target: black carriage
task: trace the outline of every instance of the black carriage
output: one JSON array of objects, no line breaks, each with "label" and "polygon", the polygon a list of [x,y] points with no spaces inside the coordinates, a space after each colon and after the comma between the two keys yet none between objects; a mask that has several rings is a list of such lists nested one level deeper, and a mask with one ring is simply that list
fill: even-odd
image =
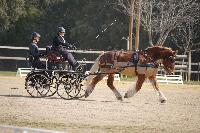
[{"label": "black carriage", "polygon": [[25,88],[29,94],[33,97],[38,97],[36,98],[43,97],[47,97],[52,96],[56,93],[62,98],[67,100],[76,98],[80,98],[84,96],[85,92],[85,91],[82,86],[83,86],[83,81],[85,78],[85,61],[81,62],[83,69],[82,71],[73,71],[72,69],[65,60],[63,60],[62,56],[58,53],[54,51],[51,50],[51,47],[47,47],[46,52],[46,69],[37,69],[33,68],[32,70],[27,76],[25,80]]}]

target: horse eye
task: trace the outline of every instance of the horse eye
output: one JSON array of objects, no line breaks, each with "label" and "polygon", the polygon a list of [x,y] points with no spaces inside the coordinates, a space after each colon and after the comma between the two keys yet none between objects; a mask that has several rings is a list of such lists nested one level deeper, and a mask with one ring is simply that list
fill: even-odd
[{"label": "horse eye", "polygon": [[175,61],[174,57],[172,55],[171,57],[170,55],[169,60],[174,63]]}]

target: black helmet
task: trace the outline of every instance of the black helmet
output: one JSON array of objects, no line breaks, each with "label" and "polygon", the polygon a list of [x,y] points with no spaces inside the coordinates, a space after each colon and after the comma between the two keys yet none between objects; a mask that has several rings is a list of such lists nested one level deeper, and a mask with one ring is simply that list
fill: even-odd
[{"label": "black helmet", "polygon": [[34,31],[31,35],[31,37],[32,39],[36,37],[40,37],[39,38],[41,37],[39,33],[35,32]]},{"label": "black helmet", "polygon": [[57,30],[57,32],[65,32],[65,28],[61,27],[58,27]]}]

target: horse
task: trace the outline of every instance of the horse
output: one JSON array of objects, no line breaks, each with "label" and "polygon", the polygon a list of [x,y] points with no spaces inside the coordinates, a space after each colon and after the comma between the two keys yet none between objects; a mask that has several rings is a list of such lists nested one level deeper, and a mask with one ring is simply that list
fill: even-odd
[{"label": "horse", "polygon": [[170,48],[158,46],[152,46],[154,47],[149,47],[146,49],[142,51],[111,51],[103,53],[96,59],[94,64],[93,65],[90,70],[90,74],[87,78],[86,85],[85,98],[86,98],[91,94],[95,87],[97,83],[103,79],[106,75],[108,75],[107,84],[107,86],[111,89],[118,100],[123,100],[123,99],[122,95],[118,92],[113,83],[114,79],[114,75],[117,73],[120,73],[124,75],[133,76],[137,76],[138,78],[136,82],[135,86],[131,86],[131,89],[130,89],[125,93],[124,98],[129,98],[133,96],[141,89],[142,85],[145,80],[145,78],[148,78],[156,91],[158,92],[159,96],[159,100],[162,104],[163,103],[167,101],[167,99],[163,93],[161,91],[158,86],[158,84],[156,80],[156,76],[158,68],[159,65],[162,64],[167,74],[174,74],[176,52],[174,51]]}]

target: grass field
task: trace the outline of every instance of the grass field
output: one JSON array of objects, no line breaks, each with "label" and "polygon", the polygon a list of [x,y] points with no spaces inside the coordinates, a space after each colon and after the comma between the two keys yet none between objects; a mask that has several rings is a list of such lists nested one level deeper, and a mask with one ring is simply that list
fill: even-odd
[{"label": "grass field", "polygon": [[16,72],[4,71],[0,71],[0,76],[16,76]]}]

